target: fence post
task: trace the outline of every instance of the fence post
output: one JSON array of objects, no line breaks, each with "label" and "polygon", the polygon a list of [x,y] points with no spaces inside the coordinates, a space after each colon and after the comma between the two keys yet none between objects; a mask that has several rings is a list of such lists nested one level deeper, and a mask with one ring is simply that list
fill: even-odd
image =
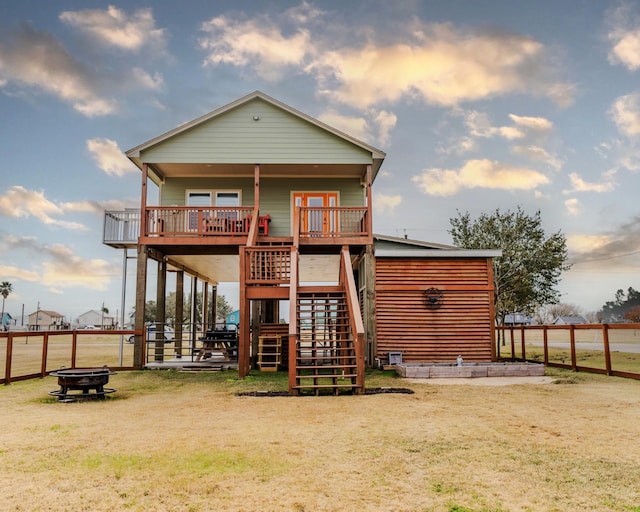
[{"label": "fence post", "polygon": [[77,330],[74,330],[72,334],[72,343],[71,364],[71,368],[75,368],[76,366],[77,344]]},{"label": "fence post", "polygon": [[515,348],[514,333],[514,329],[512,324],[510,327],[510,339],[511,347],[512,361],[515,361]]},{"label": "fence post", "polygon": [[603,336],[603,346],[605,358],[605,362],[606,372],[607,376],[612,374],[611,357],[608,331],[609,333],[609,328],[608,324],[602,324]]},{"label": "fence post", "polygon": [[41,376],[44,378],[46,375],[47,358],[48,350],[48,332],[45,332],[43,338],[42,354],[41,361]]},{"label": "fence post", "polygon": [[523,361],[526,361],[526,357],[525,340],[525,332],[524,325],[520,325],[521,331],[521,347],[522,357]]},{"label": "fence post", "polygon": [[10,384],[11,378],[12,348],[13,350],[13,333],[8,333],[7,342],[5,361],[5,385]]},{"label": "fence post", "polygon": [[545,366],[548,366],[549,361],[548,356],[548,330],[547,325],[543,325],[543,342],[544,362]]},{"label": "fence post", "polygon": [[577,371],[577,361],[575,341],[575,327],[572,323],[570,326],[570,337],[571,359],[571,366],[573,371]]}]

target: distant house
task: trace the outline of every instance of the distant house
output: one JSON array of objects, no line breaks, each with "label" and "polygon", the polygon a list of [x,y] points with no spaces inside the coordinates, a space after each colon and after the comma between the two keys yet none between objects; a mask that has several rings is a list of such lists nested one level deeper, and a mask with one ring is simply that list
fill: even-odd
[{"label": "distant house", "polygon": [[10,324],[13,319],[11,315],[10,314],[5,312],[1,322],[2,328],[3,330],[7,330]]},{"label": "distant house", "polygon": [[225,320],[227,324],[239,324],[240,322],[240,312],[241,311],[237,310],[230,313],[226,316],[226,320]]},{"label": "distant house", "polygon": [[39,310],[28,315],[28,322],[29,330],[62,330],[68,328],[68,324],[64,320],[64,316],[61,314],[54,311],[44,310]]},{"label": "distant house", "polygon": [[96,310],[90,310],[78,316],[78,324],[80,327],[89,326],[93,326],[102,329],[106,329],[115,327],[116,323],[115,317]]},{"label": "distant house", "polygon": [[531,325],[533,322],[533,318],[530,316],[523,313],[511,313],[506,315],[505,314],[504,325],[509,326]]},{"label": "distant house", "polygon": [[585,318],[579,315],[574,316],[558,316],[554,322],[553,321],[554,325],[569,325],[584,324],[588,323]]}]

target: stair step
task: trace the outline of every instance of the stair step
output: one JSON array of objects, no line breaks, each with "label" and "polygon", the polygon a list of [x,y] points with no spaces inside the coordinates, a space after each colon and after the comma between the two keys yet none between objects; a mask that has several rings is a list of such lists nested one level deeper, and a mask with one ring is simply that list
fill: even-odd
[{"label": "stair step", "polygon": [[343,383],[345,384],[333,385],[296,385],[292,387],[295,389],[320,389],[341,388],[339,387],[346,388],[352,388],[356,386],[352,383]]}]

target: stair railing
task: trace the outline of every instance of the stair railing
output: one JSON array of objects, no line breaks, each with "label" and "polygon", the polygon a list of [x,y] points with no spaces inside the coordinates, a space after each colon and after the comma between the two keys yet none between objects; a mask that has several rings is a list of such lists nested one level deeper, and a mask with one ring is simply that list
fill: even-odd
[{"label": "stair railing", "polygon": [[358,300],[358,295],[352,270],[350,254],[348,246],[343,246],[341,252],[340,275],[340,284],[344,287],[346,298],[355,350],[356,360],[356,393],[364,393],[364,346],[365,334],[364,325],[360,311]]}]

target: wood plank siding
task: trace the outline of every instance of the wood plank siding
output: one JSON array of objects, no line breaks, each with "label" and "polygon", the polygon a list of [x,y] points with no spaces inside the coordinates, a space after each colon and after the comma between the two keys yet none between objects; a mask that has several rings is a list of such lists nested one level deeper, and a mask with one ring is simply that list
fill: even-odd
[{"label": "wood plank siding", "polygon": [[[375,293],[376,357],[386,363],[389,352],[402,352],[403,361],[418,362],[454,362],[459,354],[467,361],[484,362],[492,360],[493,333],[492,304],[493,287],[491,272],[491,261],[484,258],[475,259],[435,258],[376,258],[375,269],[376,282]],[[434,287],[442,292],[441,305],[437,307],[429,307],[424,291]]]},{"label": "wood plank siding", "polygon": [[293,163],[300,164],[371,164],[371,153],[319,127],[309,123],[259,98],[256,98],[207,122],[202,123],[142,151],[141,158],[143,162],[188,163],[246,163],[279,164]]}]

